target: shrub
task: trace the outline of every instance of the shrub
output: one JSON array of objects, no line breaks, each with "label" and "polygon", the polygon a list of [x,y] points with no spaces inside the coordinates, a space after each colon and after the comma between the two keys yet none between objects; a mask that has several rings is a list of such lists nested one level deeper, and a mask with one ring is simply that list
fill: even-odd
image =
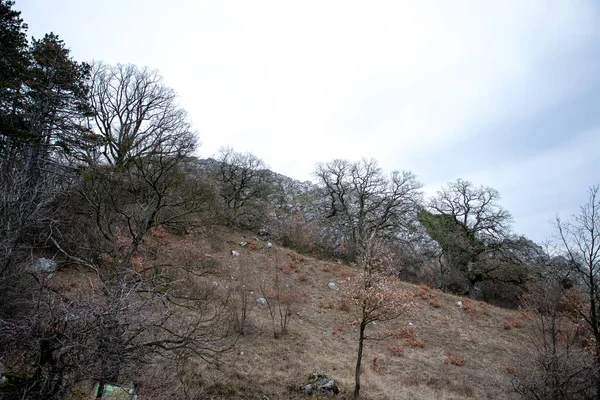
[{"label": "shrub", "polygon": [[400,346],[394,345],[387,345],[387,349],[390,351],[391,355],[395,357],[399,357],[404,356],[404,348]]},{"label": "shrub", "polygon": [[440,308],[441,306],[441,305],[438,299],[434,298],[433,298],[429,300],[429,305],[435,308]]},{"label": "shrub", "polygon": [[351,311],[350,310],[351,299],[347,298],[348,297],[344,297],[340,299],[339,309],[342,311],[347,312]]},{"label": "shrub", "polygon": [[332,309],[334,308],[333,303],[326,301],[320,301],[319,304],[319,308],[326,309]]},{"label": "shrub", "polygon": [[464,362],[464,358],[455,353],[449,353],[447,357],[444,361],[444,364],[450,365],[463,366]]},{"label": "shrub", "polygon": [[413,347],[420,348],[424,348],[424,346],[425,344],[423,340],[416,338],[412,338],[414,339],[407,339],[405,340],[405,344],[410,346]]}]

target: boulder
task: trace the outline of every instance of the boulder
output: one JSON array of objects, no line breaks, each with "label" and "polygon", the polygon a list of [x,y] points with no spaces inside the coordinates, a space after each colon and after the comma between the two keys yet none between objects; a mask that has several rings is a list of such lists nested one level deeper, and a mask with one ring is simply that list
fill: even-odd
[{"label": "boulder", "polygon": [[327,396],[332,397],[338,394],[340,390],[338,385],[333,378],[330,377],[321,372],[317,372],[309,375],[307,384],[302,387],[306,395],[313,396],[323,396],[323,395]]},{"label": "boulder", "polygon": [[36,271],[46,273],[52,273],[56,271],[57,267],[56,261],[44,258],[39,258],[37,262],[34,267]]}]

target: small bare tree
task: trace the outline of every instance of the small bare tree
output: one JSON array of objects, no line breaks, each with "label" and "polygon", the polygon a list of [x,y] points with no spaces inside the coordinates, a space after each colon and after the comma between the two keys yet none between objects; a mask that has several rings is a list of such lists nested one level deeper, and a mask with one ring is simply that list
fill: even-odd
[{"label": "small bare tree", "polygon": [[595,349],[596,365],[598,369],[598,376],[596,376],[597,393],[600,397],[600,252],[600,186],[592,186],[588,192],[588,201],[581,208],[579,214],[574,215],[569,221],[564,221],[557,217],[555,224],[559,244],[564,256],[568,260],[569,268],[575,279],[583,300],[574,299],[571,303],[579,315],[586,323],[595,340]]},{"label": "small bare tree", "polygon": [[572,314],[564,295],[564,288],[553,276],[530,282],[527,292],[522,299],[523,307],[532,314],[533,328],[526,347],[528,356],[522,358],[517,369],[517,373],[513,382],[516,391],[526,399],[566,400],[571,399],[593,399],[595,390],[594,383],[595,369],[593,358],[588,349],[582,346],[581,328]]},{"label": "small bare tree", "polygon": [[361,386],[361,369],[363,354],[364,342],[371,339],[381,339],[382,336],[372,337],[367,335],[366,330],[373,323],[394,320],[407,313],[411,306],[411,293],[395,288],[393,282],[396,280],[390,277],[389,272],[393,269],[390,263],[390,258],[383,254],[380,247],[371,240],[369,246],[362,252],[359,265],[360,273],[349,279],[346,296],[354,303],[357,318],[354,322],[359,326],[359,332],[357,358],[355,370],[355,378],[354,399],[358,398]]}]

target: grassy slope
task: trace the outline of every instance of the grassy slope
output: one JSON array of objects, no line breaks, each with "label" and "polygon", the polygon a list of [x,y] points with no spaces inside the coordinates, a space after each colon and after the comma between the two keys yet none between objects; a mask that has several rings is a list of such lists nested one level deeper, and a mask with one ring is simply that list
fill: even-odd
[{"label": "grassy slope", "polygon": [[[305,257],[292,262],[290,250],[276,246],[268,250],[261,241],[255,250],[239,247],[243,233],[223,230],[191,234],[185,240],[195,246],[199,254],[210,253],[217,268],[217,274],[208,278],[224,282],[235,271],[250,279],[257,291],[255,295],[259,297],[258,282],[273,275],[273,266],[284,267],[278,271],[285,285],[295,286],[302,293],[301,301],[294,305],[288,334],[278,339],[274,339],[267,306],[257,304],[250,315],[247,334],[239,338],[233,350],[225,355],[220,366],[209,366],[198,362],[195,367],[187,367],[184,376],[178,376],[176,380],[188,382],[199,398],[291,399],[305,397],[299,389],[305,376],[312,372],[323,371],[340,382],[342,389],[341,398],[351,398],[358,334],[351,324],[354,314],[339,309],[346,278],[355,271],[351,266]],[[408,346],[402,338],[366,342],[363,364],[363,397],[373,399],[414,399],[511,398],[511,376],[508,371],[515,364],[527,340],[529,325],[526,315],[463,299],[464,308],[455,305],[460,298],[423,287],[397,282],[400,288],[414,293],[414,307],[411,313],[391,322],[370,326],[371,331],[402,328],[412,321],[423,347]],[[169,234],[160,243],[163,255],[173,254],[168,249],[180,245],[181,238]],[[464,359],[464,365],[458,366],[444,363],[449,353],[455,353]],[[388,345],[404,347],[404,356],[395,356],[387,349]],[[522,327],[505,329],[507,319],[514,322]],[[336,282],[339,290],[328,288],[328,282]],[[232,249],[241,253],[239,258],[229,254]],[[177,383],[170,386],[177,393]],[[172,398],[183,398],[180,392]],[[156,245],[151,239],[147,245]],[[161,374],[168,374],[168,367]]]}]

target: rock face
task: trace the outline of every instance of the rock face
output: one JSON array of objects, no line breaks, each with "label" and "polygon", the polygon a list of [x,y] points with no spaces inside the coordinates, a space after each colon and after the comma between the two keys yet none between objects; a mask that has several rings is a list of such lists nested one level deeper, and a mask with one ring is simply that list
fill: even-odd
[{"label": "rock face", "polygon": [[338,394],[340,390],[337,384],[334,379],[328,376],[321,372],[317,372],[309,375],[308,379],[308,383],[303,388],[306,395],[312,396],[323,395],[327,396],[332,397]]}]

